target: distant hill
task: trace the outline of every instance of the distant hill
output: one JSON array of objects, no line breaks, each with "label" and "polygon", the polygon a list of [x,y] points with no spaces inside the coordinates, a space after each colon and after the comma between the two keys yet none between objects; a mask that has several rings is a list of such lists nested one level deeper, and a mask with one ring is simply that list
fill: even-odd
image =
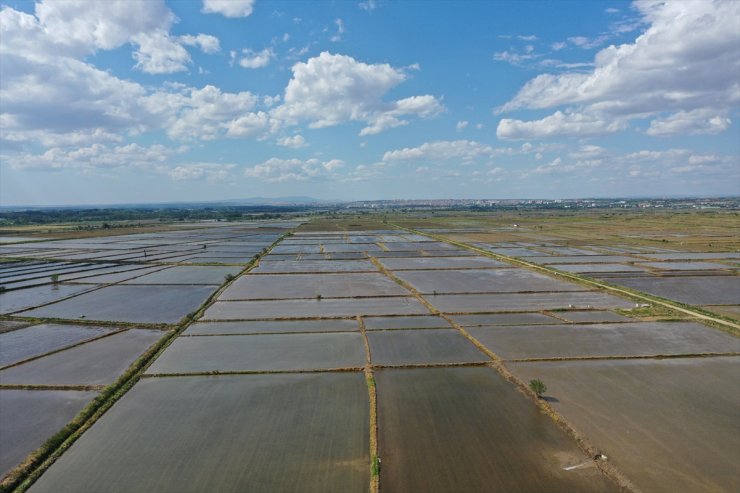
[{"label": "distant hill", "polygon": [[36,205],[22,206],[0,206],[0,210],[4,211],[25,210],[64,209],[77,209],[81,210],[90,209],[161,209],[194,208],[230,207],[245,206],[272,206],[307,205],[321,203],[337,203],[332,201],[321,201],[312,197],[298,196],[287,196],[285,197],[259,197],[239,199],[230,199],[218,201],[169,202],[150,203],[93,204],[77,205],[48,205],[40,206]]},{"label": "distant hill", "polygon": [[311,197],[303,196],[287,196],[283,197],[259,197],[239,199],[232,199],[224,201],[224,203],[232,205],[271,205],[294,204],[309,204],[321,202],[326,202]]}]

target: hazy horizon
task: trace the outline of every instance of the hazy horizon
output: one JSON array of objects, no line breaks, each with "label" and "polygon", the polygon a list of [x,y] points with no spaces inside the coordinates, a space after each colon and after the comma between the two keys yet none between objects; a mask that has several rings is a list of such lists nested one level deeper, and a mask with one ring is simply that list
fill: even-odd
[{"label": "hazy horizon", "polygon": [[159,0],[38,2],[13,0],[2,3],[0,19],[0,206],[114,205],[220,201],[256,197],[310,196],[322,201],[429,199],[543,199],[737,196],[740,192],[740,29],[740,1],[661,1],[526,2],[415,2],[365,1],[317,2],[249,0],[182,2]]}]

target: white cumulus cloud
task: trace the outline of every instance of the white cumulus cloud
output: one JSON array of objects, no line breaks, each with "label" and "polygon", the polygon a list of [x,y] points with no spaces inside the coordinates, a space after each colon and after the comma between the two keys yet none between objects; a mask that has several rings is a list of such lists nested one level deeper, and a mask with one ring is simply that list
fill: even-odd
[{"label": "white cumulus cloud", "polygon": [[253,13],[254,0],[203,0],[203,7],[202,11],[205,13],[218,13],[230,18],[247,17]]},{"label": "white cumulus cloud", "polygon": [[270,48],[266,48],[258,52],[256,52],[250,49],[246,49],[242,50],[242,56],[239,58],[238,63],[241,67],[246,68],[255,69],[264,67],[268,65],[274,56],[274,51]]},{"label": "white cumulus cloud", "polygon": [[382,158],[383,162],[416,161],[432,162],[453,161],[457,161],[464,164],[470,163],[481,158],[488,159],[492,158],[496,153],[495,149],[489,145],[473,141],[463,140],[455,141],[442,141],[428,142],[416,147],[399,149],[385,152]]},{"label": "white cumulus cloud", "polygon": [[244,172],[245,176],[269,182],[304,181],[320,178],[332,177],[336,170],[344,166],[344,162],[337,159],[333,159],[326,161],[321,161],[315,158],[304,160],[295,158],[291,159],[271,158],[262,163],[246,168]]},{"label": "white cumulus cloud", "polygon": [[284,147],[295,148],[301,148],[307,145],[303,136],[299,134],[296,135],[283,137],[277,140],[277,144]]},{"label": "white cumulus cloud", "polygon": [[311,58],[305,62],[299,62],[292,67],[293,75],[286,88],[282,104],[273,110],[273,116],[292,124],[308,121],[311,128],[329,127],[350,121],[364,122],[367,126],[361,130],[361,135],[375,134],[387,129],[409,123],[404,118],[411,116],[425,118],[443,111],[443,106],[436,97],[429,95],[413,96],[394,101],[384,101],[382,96],[407,79],[404,71],[385,64],[368,64],[360,62],[349,56],[322,52],[319,56]]},{"label": "white cumulus cloud", "polygon": [[198,46],[203,53],[212,54],[220,51],[220,42],[218,38],[214,36],[201,33],[197,35],[184,35],[178,37],[178,41],[183,44],[189,46]]},{"label": "white cumulus cloud", "polygon": [[[499,113],[520,109],[546,109],[566,106],[565,110],[533,122],[505,119],[500,122],[497,134],[503,138],[519,138],[563,135],[584,136],[623,129],[630,120],[658,117],[648,134],[659,135],[676,131],[695,133],[720,131],[728,126],[726,120],[728,109],[740,102],[740,79],[738,75],[740,55],[740,30],[737,23],[740,16],[740,2],[732,0],[688,0],[676,2],[639,1],[634,3],[648,27],[633,43],[607,47],[596,53],[594,69],[586,73],[542,74],[527,82],[511,100],[500,108]],[[595,41],[573,37],[570,42],[580,46],[589,46]],[[712,116],[697,118],[690,117],[695,110]],[[665,118],[666,113],[675,115]],[[583,125],[589,121],[594,125]]]},{"label": "white cumulus cloud", "polygon": [[191,60],[189,53],[177,40],[173,38],[166,31],[155,31],[155,32],[136,35],[133,40],[139,47],[132,55],[136,62],[135,68],[147,73],[156,74],[164,74],[178,72],[187,70],[188,65]]}]

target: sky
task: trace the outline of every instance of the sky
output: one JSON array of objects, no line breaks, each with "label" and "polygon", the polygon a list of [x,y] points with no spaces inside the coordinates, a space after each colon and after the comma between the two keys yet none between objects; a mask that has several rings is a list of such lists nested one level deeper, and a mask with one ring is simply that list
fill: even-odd
[{"label": "sky", "polygon": [[736,1],[397,1],[138,0],[0,1],[0,205],[80,205],[233,200],[251,197],[307,196],[322,200],[638,197],[740,195],[740,2]]}]

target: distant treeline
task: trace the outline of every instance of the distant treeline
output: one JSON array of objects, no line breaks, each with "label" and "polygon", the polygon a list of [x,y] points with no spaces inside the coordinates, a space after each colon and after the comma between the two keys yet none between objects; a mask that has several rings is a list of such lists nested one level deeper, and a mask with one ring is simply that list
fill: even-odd
[{"label": "distant treeline", "polygon": [[0,212],[0,224],[13,225],[48,224],[57,223],[135,221],[161,221],[165,222],[178,221],[213,220],[231,221],[236,220],[267,219],[277,219],[283,217],[287,213],[301,211],[301,207],[247,206],[227,207],[173,208],[152,209],[140,208],[104,208],[96,209],[92,208],[78,209],[38,209],[7,211]]}]

